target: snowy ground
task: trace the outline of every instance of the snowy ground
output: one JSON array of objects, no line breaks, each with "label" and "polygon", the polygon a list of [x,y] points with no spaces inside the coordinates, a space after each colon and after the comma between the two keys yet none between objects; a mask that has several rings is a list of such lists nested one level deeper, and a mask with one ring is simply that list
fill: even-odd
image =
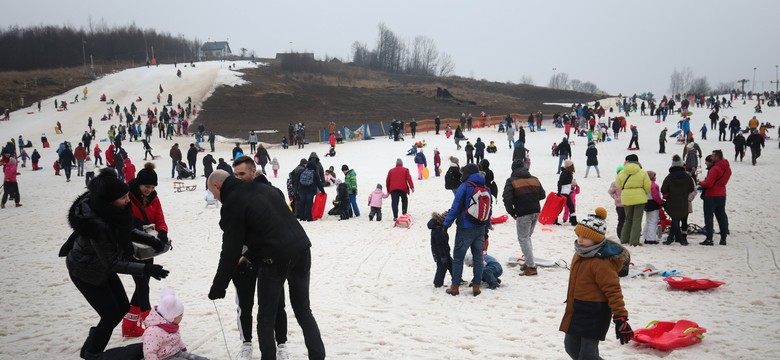
[{"label": "snowy ground", "polygon": [[[452,196],[439,177],[415,182],[417,191],[410,196],[410,211],[416,221],[410,230],[392,227],[390,201],[384,203],[384,222],[368,222],[365,198],[378,182],[384,184],[387,172],[399,157],[412,169],[412,158],[403,156],[412,143],[378,139],[339,145],[337,158],[323,158],[327,146],[320,143],[286,151],[271,143],[270,155],[278,158],[282,168],[279,177],[269,179],[284,191],[286,175],[301,158],[316,150],[326,167],[347,164],[357,172],[362,217],[343,222],[330,218],[304,225],[313,243],[311,306],[320,326],[330,359],[429,359],[482,358],[565,359],[562,334],[557,330],[563,313],[568,271],[562,268],[541,269],[538,277],[519,278],[517,268],[506,268],[499,290],[486,290],[476,299],[467,291],[455,298],[432,286],[435,267],[430,254],[429,233],[425,226],[431,212],[448,209]],[[82,177],[68,183],[53,174],[54,149],[41,149],[39,138],[44,131],[54,147],[65,139],[77,144],[90,116],[95,120],[99,138],[104,138],[110,123],[98,121],[107,106],[97,100],[103,92],[124,107],[140,95],[144,101],[137,104],[141,112],[151,105],[160,83],[178,104],[190,96],[199,106],[216,85],[241,83],[224,63],[213,62],[182,69],[184,77],[178,79],[172,66],[132,69],[106,77],[89,85],[89,99],[70,106],[69,112],[55,112],[51,99],[43,102],[43,112],[28,115],[29,108],[12,113],[12,121],[0,123],[0,139],[16,138],[21,134],[41,152],[43,172],[20,167],[19,182],[23,207],[1,209],[4,250],[0,256],[0,303],[6,311],[0,318],[0,359],[41,358],[75,359],[88,329],[98,318],[69,280],[63,261],[56,252],[70,233],[65,214],[72,200],[85,189]],[[691,246],[647,246],[631,249],[634,263],[651,263],[664,270],[674,268],[693,278],[710,278],[728,282],[717,290],[691,293],[669,290],[660,277],[624,279],[622,285],[632,326],[639,329],[652,320],[690,319],[709,329],[702,344],[668,353],[634,345],[620,346],[611,330],[601,348],[604,358],[645,359],[773,358],[780,349],[780,292],[777,280],[780,270],[774,251],[779,251],[776,206],[780,197],[769,185],[780,176],[776,144],[773,138],[755,168],[747,162],[733,163],[727,208],[732,231],[728,246],[701,247],[702,236],[690,237]],[[195,139],[180,137],[167,141],[152,138],[160,182],[158,189],[176,249],[158,260],[172,272],[163,282],[152,281],[152,304],[163,287],[174,287],[186,306],[182,335],[190,350],[213,359],[228,359],[214,305],[206,298],[217,264],[221,238],[218,209],[204,209],[203,177],[193,181],[198,191],[174,193],[167,152],[174,141],[185,147]],[[623,162],[629,135],[599,146],[602,177],[585,178],[585,138],[574,138],[575,176],[583,190],[576,201],[581,216],[602,205],[609,210],[608,225],[613,239],[616,215],[607,192],[616,167]],[[671,139],[665,156],[657,154],[657,136],[664,125],[674,132],[675,116],[662,125],[634,114],[628,120],[639,127],[641,150],[636,152],[645,168],[659,172],[659,184],[668,171],[671,155],[683,149]],[[531,169],[549,192],[555,189],[557,159],[550,156],[550,145],[562,138],[562,129],[526,134],[533,161]],[[572,226],[539,226],[533,238],[537,257],[571,260],[574,236]],[[488,156],[500,188],[508,176],[511,156],[504,134],[492,128],[467,133],[468,138],[497,142],[500,152]],[[501,260],[520,253],[513,224],[499,224],[491,234],[490,253]],[[231,287],[227,299],[216,302],[233,357],[240,346]],[[425,151],[431,164],[433,148],[440,148],[445,171],[451,154],[466,159],[450,140],[429,133],[416,136],[429,144]],[[288,311],[291,358],[305,359],[306,350],[292,311]],[[720,148],[733,161],[733,145],[717,142],[717,132],[710,132],[709,139],[700,143],[705,153]],[[744,124],[752,115],[753,102],[723,111],[725,117],[737,116]],[[141,143],[124,143],[138,170],[143,165]],[[759,120],[780,124],[778,108],[766,108]],[[709,111],[693,108],[692,129],[700,128]],[[701,201],[696,200],[690,222],[703,225]],[[215,157],[228,157],[233,144],[220,142]],[[118,328],[109,346],[125,345],[136,340],[123,340]],[[54,122],[61,121],[66,134],[54,135]],[[71,100],[81,87],[57,97]],[[123,275],[128,293],[132,293],[133,280]],[[502,205],[496,206],[495,215],[506,213]],[[335,188],[327,188],[330,200],[335,196]],[[254,128],[263,130],[261,119]]]}]

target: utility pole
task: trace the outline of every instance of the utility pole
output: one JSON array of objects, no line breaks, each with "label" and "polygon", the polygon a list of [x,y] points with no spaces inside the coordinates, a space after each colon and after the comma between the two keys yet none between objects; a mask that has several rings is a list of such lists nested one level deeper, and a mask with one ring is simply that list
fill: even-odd
[{"label": "utility pole", "polygon": [[741,90],[743,94],[744,92],[744,86],[746,82],[750,82],[750,80],[746,79],[742,79],[735,82],[740,83],[741,83]]},{"label": "utility pole", "polygon": [[84,71],[85,75],[87,73],[86,64],[85,47],[86,41],[85,41],[82,36],[82,43],[83,59],[83,63]]},{"label": "utility pole", "polygon": [[754,71],[753,75],[753,79],[752,88],[751,92],[755,92],[755,83],[756,69],[758,68],[754,67],[753,70]]}]

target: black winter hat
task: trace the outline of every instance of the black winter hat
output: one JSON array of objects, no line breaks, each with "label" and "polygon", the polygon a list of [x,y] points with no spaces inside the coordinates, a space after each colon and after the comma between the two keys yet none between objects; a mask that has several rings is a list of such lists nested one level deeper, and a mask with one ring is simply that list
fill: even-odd
[{"label": "black winter hat", "polygon": [[348,171],[349,169],[349,168],[345,163],[343,166],[342,164],[341,170],[344,171]]},{"label": "black winter hat", "polygon": [[151,185],[158,186],[158,177],[155,171],[155,163],[147,162],[144,166],[144,168],[139,171],[136,176],[136,181],[138,185]]},{"label": "black winter hat", "polygon": [[110,168],[105,168],[100,171],[98,176],[89,184],[90,192],[106,202],[111,202],[122,197],[129,192],[128,186],[122,181],[118,177],[114,169]]},{"label": "black winter hat", "polygon": [[475,164],[468,164],[461,168],[462,177],[461,175],[461,182],[465,182],[468,178],[470,176],[473,174],[478,173],[480,170],[479,166]]},{"label": "black winter hat", "polygon": [[627,156],[626,155],[625,161],[630,162],[638,162],[639,160],[638,156],[635,154],[631,154]]}]

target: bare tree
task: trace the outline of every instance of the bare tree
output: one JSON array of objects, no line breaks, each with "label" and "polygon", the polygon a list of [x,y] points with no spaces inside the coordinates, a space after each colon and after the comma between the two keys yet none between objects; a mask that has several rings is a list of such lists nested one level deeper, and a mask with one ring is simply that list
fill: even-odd
[{"label": "bare tree", "polygon": [[535,85],[533,78],[529,75],[522,75],[521,78],[520,83],[522,84],[531,85]]},{"label": "bare tree", "polygon": [[569,89],[569,77],[567,73],[562,72],[552,75],[548,84],[549,88],[565,90]]},{"label": "bare tree", "polygon": [[671,75],[669,91],[673,97],[676,94],[680,94],[689,89],[692,83],[693,79],[693,73],[691,69],[686,66],[679,71],[675,67]]},{"label": "bare tree", "polygon": [[736,83],[734,82],[722,82],[718,84],[718,86],[711,92],[715,95],[719,95],[728,94],[732,91],[731,90],[736,88]]},{"label": "bare tree", "polygon": [[706,76],[697,78],[692,81],[690,86],[686,92],[691,95],[702,96],[709,94],[711,92],[711,88],[707,79]]},{"label": "bare tree", "polygon": [[446,53],[441,53],[439,57],[439,61],[438,74],[439,77],[447,77],[453,75],[455,67],[454,63],[450,55]]},{"label": "bare tree", "polygon": [[578,89],[575,90],[578,91],[591,94],[597,94],[601,91],[600,90],[597,85],[589,81],[585,81],[580,84]]}]

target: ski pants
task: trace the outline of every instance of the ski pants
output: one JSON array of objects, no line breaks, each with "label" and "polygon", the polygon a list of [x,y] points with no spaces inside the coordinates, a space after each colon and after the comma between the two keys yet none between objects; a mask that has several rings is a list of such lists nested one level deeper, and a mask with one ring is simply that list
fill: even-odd
[{"label": "ski pants", "polygon": [[517,238],[522,252],[525,259],[525,263],[528,267],[535,268],[536,266],[534,259],[531,237],[534,231],[535,225],[538,221],[539,213],[531,214],[520,216],[515,219],[516,224]]},{"label": "ski pants", "polygon": [[71,280],[87,301],[100,317],[98,324],[93,328],[87,341],[85,350],[90,353],[97,354],[104,351],[111,337],[114,328],[120,323],[130,307],[125,290],[121,281],[116,273],[110,273],[105,281],[99,285],[95,285],[88,283],[70,275]]},{"label": "ski pants", "polygon": [[641,232],[642,223],[642,219],[644,212],[644,204],[637,204],[639,205],[624,206],[626,217],[625,223],[621,233],[620,239],[622,244],[638,245],[640,244],[639,240]]}]

